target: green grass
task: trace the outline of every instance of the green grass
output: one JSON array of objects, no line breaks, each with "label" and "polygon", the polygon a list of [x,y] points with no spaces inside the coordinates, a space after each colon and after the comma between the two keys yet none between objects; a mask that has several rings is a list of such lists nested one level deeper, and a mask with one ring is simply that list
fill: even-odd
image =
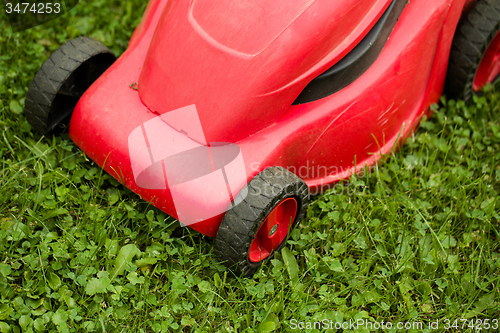
[{"label": "green grass", "polygon": [[[295,321],[310,322],[325,319],[342,322],[351,320],[440,322],[442,332],[446,319],[500,319],[500,255],[499,228],[500,159],[499,92],[488,91],[468,108],[463,102],[445,101],[398,152],[386,157],[376,168],[313,200],[305,221],[293,233],[288,246],[252,279],[234,278],[212,255],[213,240],[186,228],[178,228],[178,222],[149,205],[105,173],[74,145],[66,134],[49,139],[33,133],[22,112],[29,83],[43,61],[64,41],[82,35],[89,35],[103,42],[118,54],[124,50],[136,24],[145,5],[116,1],[82,1],[69,14],[67,25],[57,21],[14,35],[2,20],[0,27],[0,159],[0,332],[161,332],[220,332],[289,331]],[[449,332],[476,330],[450,328]]]}]

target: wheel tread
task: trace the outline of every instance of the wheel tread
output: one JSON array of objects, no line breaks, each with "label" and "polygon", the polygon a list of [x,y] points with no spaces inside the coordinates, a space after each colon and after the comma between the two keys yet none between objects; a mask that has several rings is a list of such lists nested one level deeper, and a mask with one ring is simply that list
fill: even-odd
[{"label": "wheel tread", "polygon": [[88,37],[79,37],[67,42],[50,55],[48,59],[43,63],[39,70],[35,75],[30,85],[26,98],[24,112],[29,123],[37,132],[46,135],[52,130],[49,123],[50,115],[58,111],[53,109],[53,105],[57,95],[61,88],[74,71],[85,61],[94,56],[107,53],[114,56],[110,50],[100,43]]},{"label": "wheel tread", "polygon": [[447,75],[445,86],[445,92],[448,97],[454,99],[463,98],[467,103],[471,100],[474,93],[473,88],[473,83],[476,72],[484,53],[489,45],[500,29],[500,1],[490,0],[479,0],[467,15],[458,25],[451,49]]},{"label": "wheel tread", "polygon": [[[247,185],[249,190],[247,196],[237,205],[228,211],[222,221],[217,234],[214,246],[214,252],[221,262],[237,274],[247,277],[251,276],[263,262],[256,263],[250,262],[248,258],[248,251],[257,231],[265,217],[279,201],[283,200],[285,195],[293,194],[299,199],[298,213],[294,222],[294,227],[304,218],[309,201],[309,191],[305,182],[284,168],[278,167],[274,167],[266,169],[253,178]],[[271,259],[271,255],[263,261]],[[273,195],[264,195],[269,193]]]}]

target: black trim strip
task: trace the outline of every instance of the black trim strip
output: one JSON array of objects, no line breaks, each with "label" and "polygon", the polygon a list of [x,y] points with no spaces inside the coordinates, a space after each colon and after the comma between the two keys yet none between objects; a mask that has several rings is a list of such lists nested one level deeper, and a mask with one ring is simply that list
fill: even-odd
[{"label": "black trim strip", "polygon": [[370,31],[354,49],[338,62],[329,69],[311,81],[304,89],[293,103],[293,105],[311,102],[328,96],[346,87],[360,77],[375,61],[382,51],[400,16],[409,1],[410,0],[393,0],[393,1],[379,20]]}]

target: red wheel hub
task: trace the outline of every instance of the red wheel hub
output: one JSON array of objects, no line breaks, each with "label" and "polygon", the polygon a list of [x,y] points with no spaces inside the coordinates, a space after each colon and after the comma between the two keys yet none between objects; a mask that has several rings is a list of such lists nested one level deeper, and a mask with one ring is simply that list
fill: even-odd
[{"label": "red wheel hub", "polygon": [[473,90],[477,92],[483,88],[486,85],[495,81],[495,79],[499,76],[500,72],[500,31],[495,37],[488,47],[481,61],[476,73],[473,84]]},{"label": "red wheel hub", "polygon": [[287,198],[279,203],[266,218],[257,232],[254,239],[251,244],[249,254],[249,260],[252,262],[258,262],[268,257],[272,252],[276,250],[285,239],[297,213],[297,201],[293,198]]}]

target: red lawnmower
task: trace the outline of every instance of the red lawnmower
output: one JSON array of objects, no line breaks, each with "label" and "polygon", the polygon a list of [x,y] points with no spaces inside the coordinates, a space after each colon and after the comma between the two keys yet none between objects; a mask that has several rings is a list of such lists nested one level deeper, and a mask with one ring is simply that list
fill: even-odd
[{"label": "red lawnmower", "polygon": [[377,160],[411,133],[420,119],[439,98],[445,87],[448,97],[469,99],[488,83],[494,83],[500,72],[500,0],[297,0],[292,3],[274,0],[169,0],[151,0],[124,54],[118,59],[102,44],[88,37],[80,37],[69,41],[52,54],[35,76],[26,97],[25,114],[33,128],[45,135],[69,124],[69,135],[86,154],[113,176],[144,199],[199,232],[216,238],[214,249],[220,260],[240,274],[248,276],[284,244],[290,231],[304,218],[311,192],[320,192]]}]

